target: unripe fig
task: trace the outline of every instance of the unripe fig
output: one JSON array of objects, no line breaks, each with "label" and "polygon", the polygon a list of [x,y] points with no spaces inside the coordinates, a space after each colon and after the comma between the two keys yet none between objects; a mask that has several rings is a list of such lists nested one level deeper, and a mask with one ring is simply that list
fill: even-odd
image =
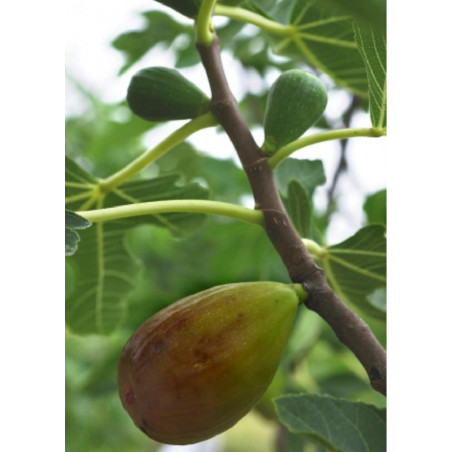
[{"label": "unripe fig", "polygon": [[265,140],[261,150],[271,154],[281,147],[297,139],[319,119],[326,107],[327,101],[327,92],[325,87],[319,79],[310,73],[296,69],[292,69],[281,74],[270,89],[267,101],[264,119]]},{"label": "unripe fig", "polygon": [[145,120],[152,121],[161,121],[194,118],[208,111],[210,100],[199,88],[184,77],[177,71],[173,69],[162,67],[149,67],[141,70],[133,76],[129,85],[127,95],[127,101],[133,113]]},{"label": "unripe fig", "polygon": [[205,440],[230,428],[254,406],[271,382],[286,346],[299,304],[306,294],[298,283],[289,285],[273,282],[231,283],[215,287],[187,297],[167,307],[143,323],[124,346],[118,365],[118,384],[121,401],[134,422],[146,435],[159,442],[171,444],[189,444]]}]

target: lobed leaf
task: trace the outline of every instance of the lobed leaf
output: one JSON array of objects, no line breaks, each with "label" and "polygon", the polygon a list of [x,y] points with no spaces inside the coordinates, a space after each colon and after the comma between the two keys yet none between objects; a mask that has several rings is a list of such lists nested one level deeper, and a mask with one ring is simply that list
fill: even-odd
[{"label": "lobed leaf", "polygon": [[185,25],[179,23],[166,13],[158,11],[148,11],[141,14],[146,21],[146,25],[143,29],[136,31],[129,31],[118,36],[112,43],[113,47],[123,53],[126,59],[125,63],[120,69],[119,74],[122,74],[138,61],[157,44],[162,44],[171,45],[177,37],[183,34],[192,34],[192,27]]},{"label": "lobed leaf", "polygon": [[197,15],[202,2],[202,0],[155,0],[160,3],[165,5],[182,14],[190,18],[192,18]]},{"label": "lobed leaf", "polygon": [[380,223],[381,224],[386,225],[387,202],[386,189],[377,192],[367,197],[363,207],[367,217],[368,223],[376,224]]},{"label": "lobed leaf", "polygon": [[[126,298],[136,284],[140,269],[140,263],[131,256],[125,244],[126,233],[134,226],[145,223],[158,225],[167,228],[174,234],[180,236],[198,230],[204,220],[204,215],[185,213],[170,214],[136,217],[104,223],[97,223],[92,227],[79,233],[83,242],[78,251],[69,261],[71,269],[70,287],[66,303],[66,322],[69,329],[78,334],[107,334],[115,330],[122,321],[125,308]],[[168,175],[152,179],[130,182],[96,200],[96,208],[109,207],[137,202],[172,199],[206,199],[209,191],[196,184],[176,185],[180,178],[178,175]],[[93,189],[96,185],[97,179],[77,165],[73,160],[66,158],[66,192],[69,207],[76,211],[82,209],[85,202],[84,194],[94,194]]]},{"label": "lobed leaf", "polygon": [[288,184],[287,197],[283,199],[287,212],[294,226],[302,238],[312,238],[312,203],[307,191],[298,181],[293,180]]},{"label": "lobed leaf", "polygon": [[67,228],[78,229],[85,229],[90,226],[91,226],[91,222],[88,220],[79,215],[74,212],[66,210],[65,213],[65,225]]},{"label": "lobed leaf", "polygon": [[85,229],[90,226],[91,226],[91,222],[73,212],[66,210],[65,213],[65,255],[69,256],[73,255],[76,251],[78,247],[78,243],[80,239],[79,234],[73,229]]},{"label": "lobed leaf", "polygon": [[306,159],[300,160],[292,158],[287,158],[275,169],[275,177],[278,188],[284,195],[286,193],[287,187],[291,180],[297,180],[310,194],[318,186],[322,185],[326,182],[326,178],[322,161],[320,160],[310,160]]},{"label": "lobed leaf", "polygon": [[350,238],[340,243],[327,248],[325,254],[321,259],[325,271],[332,287],[342,299],[356,306],[368,314],[376,318],[385,319],[386,315],[385,305],[372,299],[372,293],[379,289],[384,289],[386,285],[386,228],[381,225],[371,225],[363,228]]},{"label": "lobed leaf", "polygon": [[382,128],[386,127],[387,111],[386,63],[386,28],[380,29],[366,25],[355,23],[354,26],[356,41],[365,65],[368,80],[369,90],[369,103],[372,126],[376,128]]},{"label": "lobed leaf", "polygon": [[332,7],[339,8],[345,13],[352,15],[356,20],[364,25],[376,26],[381,28],[385,27],[386,21],[386,0],[368,0],[364,2],[363,1],[349,0],[327,0],[331,5]]},{"label": "lobed leaf", "polygon": [[304,394],[284,396],[275,400],[277,412],[283,424],[293,433],[314,441],[332,451],[337,452],[386,452],[386,410],[362,403],[355,403],[322,395]]}]

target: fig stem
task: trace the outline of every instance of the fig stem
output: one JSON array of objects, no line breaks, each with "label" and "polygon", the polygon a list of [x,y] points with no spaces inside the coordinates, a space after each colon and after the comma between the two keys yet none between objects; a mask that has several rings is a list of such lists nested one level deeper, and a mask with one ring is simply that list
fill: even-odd
[{"label": "fig stem", "polygon": [[303,304],[305,300],[306,300],[309,294],[306,291],[301,284],[297,283],[293,284],[291,284],[291,286],[294,290],[299,300],[299,305]]},{"label": "fig stem", "polygon": [[230,203],[206,200],[169,200],[165,201],[160,201],[137,203],[96,210],[90,210],[77,212],[79,215],[92,222],[102,222],[143,215],[153,215],[165,213],[186,212],[222,215],[246,222],[259,225],[263,225],[263,215],[262,211],[247,208]]},{"label": "fig stem", "polygon": [[209,112],[191,120],[175,131],[154,147],[148,150],[119,171],[100,182],[100,192],[106,193],[114,189],[128,180],[147,166],[155,161],[175,146],[194,133],[205,128],[213,127],[218,124],[218,120]]},{"label": "fig stem", "polygon": [[214,39],[213,27],[211,19],[212,14],[216,4],[216,0],[203,0],[200,7],[196,20],[195,26],[195,30],[196,42],[205,46],[208,47],[211,45]]},{"label": "fig stem", "polygon": [[294,152],[310,145],[331,140],[344,139],[356,137],[380,137],[386,135],[386,128],[382,129],[370,128],[346,128],[344,129],[330,130],[302,137],[282,147],[278,150],[273,155],[268,158],[267,163],[271,169],[275,169],[282,161]]},{"label": "fig stem", "polygon": [[255,25],[264,31],[277,36],[286,37],[292,36],[294,28],[290,25],[284,25],[266,18],[260,15],[239,7],[233,7],[225,5],[216,5],[214,15],[227,17],[231,19]]}]

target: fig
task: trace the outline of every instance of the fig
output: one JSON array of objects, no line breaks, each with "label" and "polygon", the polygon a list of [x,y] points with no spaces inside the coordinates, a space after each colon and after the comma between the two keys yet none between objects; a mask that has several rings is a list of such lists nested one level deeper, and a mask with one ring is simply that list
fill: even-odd
[{"label": "fig", "polygon": [[272,154],[281,147],[297,139],[317,121],[325,110],[327,102],[327,92],[325,87],[319,79],[310,73],[297,69],[292,69],[282,73],[271,87],[268,95],[264,119],[264,128],[265,138],[262,150],[268,154]]},{"label": "fig", "polygon": [[118,363],[118,386],[121,402],[135,424],[147,435],[155,441],[170,444],[191,444],[207,439],[228,429],[252,409],[271,383],[285,349],[296,315],[298,306],[307,295],[300,285],[271,282],[249,282],[220,285],[187,297],[160,311],[141,325],[124,346]]},{"label": "fig", "polygon": [[151,67],[140,70],[133,76],[129,85],[127,93],[127,101],[132,112],[143,119],[150,121],[162,121],[194,118],[208,111],[210,100],[199,88],[184,77],[176,70],[163,67]]}]

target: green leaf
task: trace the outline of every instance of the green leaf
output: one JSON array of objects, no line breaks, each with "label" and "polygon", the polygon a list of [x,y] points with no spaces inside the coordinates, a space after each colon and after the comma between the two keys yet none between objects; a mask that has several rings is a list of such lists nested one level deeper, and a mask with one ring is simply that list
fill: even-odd
[{"label": "green leaf", "polygon": [[262,15],[265,17],[271,17],[265,13],[268,11],[272,9],[275,5],[275,1],[273,0],[249,0],[247,3],[248,8],[252,11]]},{"label": "green leaf", "polygon": [[113,47],[125,54],[126,62],[120,69],[119,74],[123,73],[139,60],[157,44],[162,44],[171,45],[176,38],[182,34],[192,34],[192,27],[180,24],[164,12],[156,11],[148,11],[141,14],[147,22],[144,29],[136,31],[132,31],[121,34],[112,43]]},{"label": "green leaf", "polygon": [[287,197],[283,199],[287,212],[295,227],[300,236],[304,238],[312,238],[312,205],[311,200],[306,190],[298,181],[293,180],[288,184]]},{"label": "green leaf", "polygon": [[296,33],[286,37],[269,37],[273,51],[277,54],[287,56],[297,60],[301,60],[327,74],[338,84],[349,89],[356,94],[366,98],[368,89],[366,71],[354,37],[353,18],[342,11],[334,8],[325,0],[299,0],[288,2],[281,2],[271,14],[274,20],[289,24],[296,28]]},{"label": "green leaf", "polygon": [[291,180],[297,180],[310,194],[318,185],[323,185],[326,181],[322,160],[310,160],[306,159],[300,160],[292,158],[287,158],[276,168],[275,173],[276,182],[279,190],[284,194],[286,193],[287,187]]},{"label": "green leaf", "polygon": [[[140,265],[130,254],[125,244],[126,233],[133,227],[140,224],[154,224],[167,228],[175,235],[182,236],[199,229],[204,220],[204,216],[197,214],[174,213],[170,214],[131,218],[103,223],[97,223],[92,227],[79,233],[82,241],[77,253],[69,259],[73,277],[69,279],[71,285],[66,303],[66,322],[69,329],[78,334],[109,334],[122,322],[125,308],[126,298],[135,285],[139,275]],[[129,182],[119,187],[112,192],[97,200],[95,208],[109,207],[137,202],[172,199],[206,199],[209,191],[196,184],[176,185],[181,177],[177,175],[168,175],[152,179]],[[66,157],[66,195],[69,200],[68,205],[73,211],[81,210],[87,198],[79,199],[82,195],[92,193],[97,179],[85,171],[70,159]]]},{"label": "green leaf", "polygon": [[363,23],[363,25],[368,25],[377,26],[381,28],[385,27],[386,19],[386,0],[368,0],[364,1],[348,0],[327,0],[333,7],[341,9],[344,13],[352,15],[356,20]]},{"label": "green leaf", "polygon": [[386,217],[387,205],[386,188],[373,194],[367,197],[363,207],[367,217],[368,223],[382,224],[386,225]]},{"label": "green leaf", "polygon": [[386,411],[363,403],[354,403],[326,396],[310,394],[291,395],[278,398],[275,403],[278,414],[283,424],[292,432],[314,441],[335,452],[386,452]]},{"label": "green leaf", "polygon": [[77,232],[71,229],[65,228],[65,256],[69,256],[73,255],[76,251],[78,247],[78,243],[80,239],[80,238]]},{"label": "green leaf", "polygon": [[88,220],[79,215],[74,212],[66,210],[65,213],[65,225],[67,228],[78,229],[85,229],[90,226],[91,226],[91,222]]},{"label": "green leaf", "polygon": [[66,324],[71,331],[78,334],[109,334],[122,322],[125,309],[125,298],[135,285],[139,270],[139,264],[131,258],[124,245],[124,236],[129,226],[117,221],[108,223],[97,223],[92,227],[80,233],[83,242],[78,251],[68,262],[72,269],[74,277],[70,280],[71,294],[66,301]]},{"label": "green leaf", "polygon": [[376,289],[373,292],[367,296],[367,299],[370,304],[378,309],[383,312],[386,312],[386,288],[384,287],[380,287]]},{"label": "green leaf", "polygon": [[368,297],[376,290],[386,287],[386,228],[381,225],[373,225],[362,228],[350,238],[338,244],[328,247],[321,260],[326,273],[332,287],[343,300],[356,306],[366,313],[376,318],[385,319],[386,312],[381,303],[376,303]]},{"label": "green leaf", "polygon": [[[127,226],[120,222],[105,223],[97,223],[92,227],[80,232],[82,241],[77,253],[69,259],[70,273],[67,290],[66,309],[66,323],[68,328],[76,334],[109,334],[120,324],[124,313],[125,303],[125,297],[133,287],[139,270],[138,264],[132,259],[124,246],[123,239]],[[96,182],[96,178],[85,171],[70,159],[66,157],[66,195],[74,199],[85,192],[89,192]],[[68,203],[76,211],[82,200]]]},{"label": "green leaf", "polygon": [[373,27],[366,25],[362,25],[355,23],[354,25],[356,42],[365,64],[369,87],[369,102],[371,121],[374,128],[386,128],[387,104],[386,71],[386,30]]},{"label": "green leaf", "polygon": [[165,5],[182,14],[190,18],[195,17],[199,10],[202,0],[155,0],[160,3]]},{"label": "green leaf", "polygon": [[66,210],[65,213],[65,256],[71,256],[76,252],[80,238],[78,233],[73,229],[85,229],[90,226],[91,226],[91,222],[73,212]]}]

